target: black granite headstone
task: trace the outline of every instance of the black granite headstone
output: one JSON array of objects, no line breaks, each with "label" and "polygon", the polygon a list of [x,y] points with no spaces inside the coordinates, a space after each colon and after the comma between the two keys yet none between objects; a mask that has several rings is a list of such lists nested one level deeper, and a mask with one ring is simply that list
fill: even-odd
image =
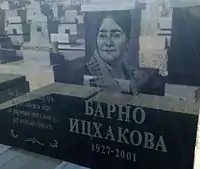
[{"label": "black granite headstone", "polygon": [[11,62],[22,60],[23,60],[23,56],[17,54],[16,50],[13,46],[11,39],[11,38],[6,35],[2,35],[4,36],[0,36],[0,63],[3,63],[1,64]]},{"label": "black granite headstone", "polygon": [[125,168],[150,169],[175,169],[179,168],[184,169],[192,169],[193,165],[198,116],[198,107],[197,103],[165,97],[143,95],[135,96],[130,96],[121,94],[101,92],[98,88],[92,88],[80,86],[63,84],[53,84],[4,103],[0,105],[0,130],[1,134],[0,143],[18,147],[45,155],[57,158],[94,169],[108,169],[112,168],[119,169]]},{"label": "black granite headstone", "polygon": [[[200,36],[199,32],[200,28],[200,17],[199,12],[196,16],[192,11],[197,7],[192,7],[194,8],[174,8],[173,11],[172,28],[171,43],[168,54],[168,83],[175,84],[198,86],[200,85],[200,71],[199,67],[200,57]],[[199,10],[199,7],[196,9]]]},{"label": "black granite headstone", "polygon": [[52,51],[49,52],[50,61],[50,65],[57,65],[63,63],[61,62],[66,62],[64,57],[65,56],[57,52],[52,50]]},{"label": "black granite headstone", "polygon": [[[139,68],[138,60],[139,50],[140,25],[141,17],[141,9],[135,9],[131,10],[120,10],[98,11],[85,11],[84,20],[86,33],[85,40],[85,57],[77,57],[75,52],[68,55],[69,59],[64,60],[61,53],[57,52],[57,61],[61,62],[53,67],[55,82],[98,87],[111,91],[124,93],[133,95],[140,93],[159,95],[164,95],[164,87],[165,79],[159,74],[159,70],[155,68]],[[56,58],[56,52],[51,52],[49,56]]]},{"label": "black granite headstone", "polygon": [[92,148],[94,153],[92,157],[93,165],[92,163],[92,168],[98,169],[105,168],[107,169],[112,168],[122,169],[123,168],[134,168],[141,169],[145,168],[150,169],[175,169],[179,168],[186,169],[193,169],[194,155],[197,128],[198,118],[197,104],[196,106],[192,103],[168,97],[160,97],[156,96],[142,95],[135,97],[126,98],[122,95],[118,94],[111,94],[104,92],[96,96],[88,102],[90,110],[88,114],[92,114],[91,112],[94,110],[93,114],[94,122],[100,124],[100,130],[103,138],[102,140],[100,135],[93,138]]},{"label": "black granite headstone", "polygon": [[0,105],[1,109],[0,118],[3,121],[0,125],[0,131],[4,130],[4,133],[0,140],[1,144],[7,144],[49,156],[70,161],[74,163],[90,166],[91,152],[91,137],[73,136],[68,132],[69,128],[68,118],[73,116],[84,119],[84,114],[81,113],[84,107],[84,100],[89,98],[101,90],[97,88],[85,88],[81,86],[61,84],[53,84],[34,91],[25,95],[9,101]]},{"label": "black granite headstone", "polygon": [[0,103],[2,103],[6,101],[11,100],[13,98],[17,97],[26,93],[30,91],[29,86],[29,82],[27,81],[26,80],[25,76],[13,74],[0,74]]},{"label": "black granite headstone", "polygon": [[[90,76],[90,79],[94,79],[92,86],[104,87],[114,83],[115,84],[120,84],[120,87],[116,85],[116,86],[112,88],[126,88],[128,91],[131,86],[123,87],[127,85],[122,84],[120,80],[124,80],[128,83],[134,79],[132,69],[138,67],[139,45],[140,28],[141,14],[141,10],[133,9],[135,10],[107,11],[99,11],[85,12],[84,16],[85,36],[85,51],[78,51],[79,55],[83,56],[76,56],[77,51],[70,54],[70,56],[65,55],[71,59],[63,59],[65,54],[57,52],[50,52],[50,56],[51,64],[55,65],[53,68],[54,74],[54,78],[55,82],[72,84],[85,85],[85,81],[87,81],[87,77]],[[114,79],[118,79],[120,82],[115,82]],[[79,48],[78,43],[76,48]],[[117,68],[116,72],[113,71]],[[108,64],[108,67],[104,66]]]}]

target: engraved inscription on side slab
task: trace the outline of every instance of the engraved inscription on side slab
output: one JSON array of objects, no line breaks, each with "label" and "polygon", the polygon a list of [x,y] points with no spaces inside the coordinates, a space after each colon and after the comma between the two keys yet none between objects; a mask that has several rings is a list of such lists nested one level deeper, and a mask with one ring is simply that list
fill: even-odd
[{"label": "engraved inscription on side slab", "polygon": [[150,169],[175,169],[179,168],[184,169],[192,169],[193,166],[197,127],[198,115],[198,104],[193,102],[181,100],[175,98],[144,95],[133,96],[117,93],[101,92],[101,89],[72,85],[55,83],[9,101],[0,105],[0,130],[1,134],[0,143],[7,144],[66,161],[94,169],[108,169],[112,168],[119,169],[125,168]]}]

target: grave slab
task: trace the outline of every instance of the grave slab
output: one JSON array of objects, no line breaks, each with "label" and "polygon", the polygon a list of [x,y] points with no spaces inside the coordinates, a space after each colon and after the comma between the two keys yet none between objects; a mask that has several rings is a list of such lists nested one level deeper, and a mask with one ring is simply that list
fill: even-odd
[{"label": "grave slab", "polygon": [[[121,94],[114,94],[106,92],[102,92],[91,99],[90,107],[98,109],[100,103],[106,118],[99,117],[94,117],[94,121],[107,126],[112,126],[113,136],[116,136],[116,129],[118,126],[118,133],[123,127],[123,136],[115,138],[110,135],[110,140],[106,139],[104,140],[96,138],[93,139],[94,151],[93,159],[94,163],[92,168],[98,169],[103,168],[146,168],[150,169],[161,168],[171,168],[192,169],[194,161],[194,153],[195,147],[198,117],[198,112],[195,107],[196,107],[192,102],[180,100],[176,98],[152,96],[146,95],[140,95],[133,97],[128,97]],[[163,137],[163,142],[165,145],[166,150],[161,151],[155,148],[156,142],[156,141]],[[127,156],[131,151],[133,161],[128,161]],[[111,154],[108,155],[107,146],[111,150]],[[117,111],[122,112],[117,115],[114,113]],[[110,117],[110,112],[112,115],[112,121]],[[103,150],[105,146],[105,155]],[[136,135],[132,133],[137,133]]]},{"label": "grave slab", "polygon": [[124,168],[153,169],[175,169],[179,168],[184,169],[193,169],[198,117],[198,104],[194,102],[186,101],[175,98],[144,95],[132,96],[114,93],[104,92],[97,88],[55,83],[34,91],[25,95],[13,99],[0,105],[0,119],[4,119],[0,123],[0,132],[2,132],[0,143],[10,145],[66,161],[86,167],[94,169],[105,169],[112,168],[119,169]]},{"label": "grave slab", "polygon": [[[65,111],[65,112],[72,108],[78,109],[78,111],[71,110],[71,113],[78,116],[84,103],[80,101],[89,98],[101,89],[95,88],[84,88],[80,86],[61,84],[53,84],[40,89],[39,89],[13,100],[9,101],[1,107],[3,109],[7,107],[12,113],[7,116],[11,121],[9,122],[5,119],[10,125],[13,120],[19,124],[22,128],[13,129],[14,126],[8,128],[8,135],[4,138],[2,143],[11,145],[15,147],[19,147],[27,150],[53,157],[64,160],[68,159],[70,161],[75,163],[78,159],[78,164],[83,164],[88,165],[90,156],[85,156],[85,151],[81,151],[81,154],[77,153],[74,151],[70,151],[77,147],[77,151],[82,146],[78,144],[80,140],[84,145],[82,149],[89,146],[90,149],[90,143],[88,146],[88,139],[85,140],[81,138],[76,141],[69,139],[69,143],[65,141],[69,136],[65,134],[66,128],[65,124],[67,119],[64,119],[61,114]],[[69,99],[72,101],[69,106],[65,107],[66,103],[69,103],[64,99],[59,97],[62,95],[67,99]],[[23,105],[19,109],[15,108],[8,108],[18,104]],[[56,110],[54,106],[53,106],[55,101],[55,105],[59,104],[60,110]],[[65,151],[72,152],[66,156],[65,158]],[[44,116],[39,117],[41,112]],[[65,142],[59,143],[60,139]],[[62,127],[64,131],[59,131]],[[75,98],[75,103],[74,101],[71,97]],[[39,134],[38,131],[44,131]],[[19,134],[21,138],[17,139]],[[20,118],[19,123],[16,121]],[[54,97],[58,96],[58,100]],[[19,115],[22,117],[16,117]],[[31,117],[33,121],[30,121]],[[25,127],[27,125],[27,131]],[[5,116],[4,112],[2,115]],[[63,119],[62,122],[59,120]],[[62,123],[57,123],[59,121]],[[61,138],[64,137],[64,140]]]},{"label": "grave slab", "polygon": [[[6,101],[11,100],[11,99],[19,96],[30,91],[29,88],[29,83],[30,82],[26,81],[25,76],[13,74],[0,74],[0,103],[2,103]],[[0,155],[9,149],[10,149],[10,146],[0,145]]]}]

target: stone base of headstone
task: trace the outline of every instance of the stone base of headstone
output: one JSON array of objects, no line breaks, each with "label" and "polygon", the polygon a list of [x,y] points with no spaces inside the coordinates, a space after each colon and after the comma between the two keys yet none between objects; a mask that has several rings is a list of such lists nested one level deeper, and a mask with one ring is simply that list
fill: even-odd
[{"label": "stone base of headstone", "polygon": [[[184,134],[184,129],[177,129],[178,125],[183,122],[184,124],[183,119],[187,120],[185,122],[190,118],[194,120],[193,117],[195,117],[195,124],[193,127],[193,136],[186,136],[181,135],[188,138],[193,139],[192,144],[193,144],[189,151],[191,152],[193,151],[190,155],[192,162],[193,160],[193,156],[192,158],[194,152],[195,146],[195,140],[198,115],[198,110],[195,110],[197,115],[193,116],[194,114],[190,114],[191,110],[188,110],[189,107],[193,109],[194,107],[193,103],[189,101],[180,100],[176,98],[168,97],[161,97],[146,95],[141,95],[134,97],[134,98],[130,96],[129,98],[124,96],[124,95],[119,94],[111,95],[112,94],[106,92],[102,92],[97,95],[93,98],[91,100],[95,101],[98,103],[104,103],[107,105],[111,105],[126,104],[135,106],[136,110],[138,108],[144,107],[149,108],[149,114],[151,112],[154,117],[154,124],[152,124],[153,126],[150,125],[148,129],[152,128],[150,127],[156,128],[156,126],[162,130],[164,136],[165,131],[164,133],[165,128],[169,131],[168,129],[170,128],[175,131],[173,131],[175,135],[173,136],[169,136],[169,139],[176,140],[180,143],[182,139],[175,136],[178,132],[176,131],[183,132]],[[188,168],[181,164],[181,160],[180,162],[177,166],[177,167],[173,164],[169,164],[165,163],[168,167],[165,166],[166,168]],[[150,114],[148,116],[146,113],[146,120],[149,118],[153,118]],[[184,152],[183,147],[180,147],[180,152]],[[141,162],[145,160],[147,160],[147,158],[142,158]],[[153,163],[152,159],[152,155],[151,158],[151,168]],[[103,168],[104,164],[103,165],[102,165],[96,168]],[[172,156],[176,155],[173,152],[171,157],[174,159]],[[121,168],[125,168],[124,165],[121,165]],[[96,141],[95,140],[96,144],[101,143],[97,141]],[[159,163],[157,163],[155,168],[159,168],[157,164]],[[166,123],[164,124],[162,128],[162,122]],[[111,161],[107,161],[107,163],[111,163]],[[120,163],[115,165],[117,166],[121,164]],[[153,108],[152,113],[150,110]],[[179,161],[178,158],[175,162]],[[154,129],[154,135],[156,132]],[[192,168],[192,164],[189,168],[190,168]],[[178,124],[177,121],[181,123]],[[166,127],[169,125],[171,127]],[[161,122],[163,120],[165,121]],[[135,129],[135,127],[132,128]],[[138,127],[137,130],[139,130]],[[120,148],[122,148],[121,145]],[[106,161],[103,162],[106,163]],[[166,135],[165,138],[166,140]],[[147,155],[146,153],[145,156]]]},{"label": "stone base of headstone", "polygon": [[[179,168],[184,169],[192,168],[193,164],[196,138],[198,115],[198,104],[189,100],[187,101],[171,97],[162,97],[146,95],[131,96],[118,93],[103,92],[98,88],[94,88],[65,84],[55,83],[52,84],[6,102],[0,105],[0,119],[4,119],[0,123],[0,130],[1,134],[0,143],[17,147],[44,155],[56,158],[93,169],[112,168],[118,169],[125,168],[136,168],[141,169],[149,167],[154,168],[175,169]],[[115,156],[115,151],[121,151],[121,158],[129,158],[122,160]],[[104,155],[104,147],[108,147],[108,154]],[[103,153],[99,152],[99,147],[103,147]],[[151,140],[151,144],[147,143]],[[128,153],[128,157],[124,155]],[[132,157],[132,161],[128,160]],[[161,162],[157,163],[158,159]]]},{"label": "stone base of headstone", "polygon": [[[14,121],[13,120],[14,124],[18,118],[18,114],[20,117],[20,124],[25,123],[23,124],[31,125],[35,131],[36,128],[36,130],[43,126],[47,129],[44,129],[44,133],[50,133],[47,130],[53,131],[54,126],[48,119],[44,124],[44,122],[41,121],[42,119],[37,122],[38,118],[36,117],[34,124],[28,122],[29,120],[27,119],[24,121],[25,116],[24,116],[26,112],[31,112],[30,118],[32,118],[34,113],[38,114],[38,106],[40,106],[41,110],[42,113],[44,109],[44,111],[50,113],[49,115],[56,120],[55,123],[57,126],[57,117],[52,117],[55,115],[51,114],[51,113],[54,108],[52,107],[51,109],[51,106],[55,105],[54,103],[58,101],[54,96],[55,95],[62,95],[65,97],[69,98],[72,103],[78,105],[81,100],[84,99],[88,99],[92,97],[98,92],[100,91],[100,89],[73,85],[62,84],[58,84],[54,83],[54,84],[35,90],[25,95],[9,101],[4,104],[1,104],[1,108],[0,106],[1,111],[7,109],[12,110],[15,115],[12,117]],[[29,149],[26,145],[28,142],[28,144],[32,142],[31,139],[29,143],[29,137],[33,136],[35,134],[30,131],[29,134],[31,135],[27,137],[26,134],[23,136],[20,131],[16,128],[14,132],[12,128],[11,134],[12,135],[8,134],[6,139],[3,138],[0,141],[3,144],[10,145],[12,146],[21,148],[38,153],[40,153],[40,149],[36,150],[35,147],[38,143],[42,145],[43,145],[43,141],[39,140],[38,141],[34,147],[30,146]],[[19,137],[24,137],[24,139],[21,144],[15,144],[16,139],[12,140],[15,136],[15,132],[20,132]],[[54,150],[58,151],[57,150],[56,137],[55,139],[55,143],[50,140],[45,140],[49,142],[48,146]],[[24,104],[27,106],[19,108],[14,108],[15,106],[13,105],[18,105]],[[42,155],[52,156],[52,152],[44,151],[46,152]],[[71,97],[76,98],[78,102],[75,103],[70,99]],[[56,158],[64,160],[58,153],[56,156],[59,155]],[[84,162],[88,157],[86,155],[84,159],[79,159]],[[76,106],[70,105],[73,107],[71,108],[76,108],[80,106]],[[7,140],[11,135],[11,141]],[[62,105],[63,101],[65,100],[60,100]],[[32,113],[30,109],[34,108]],[[46,122],[50,124],[46,126]],[[68,143],[65,145],[68,146]],[[84,146],[88,146],[87,144]],[[77,146],[79,147],[80,148],[78,144]]]}]

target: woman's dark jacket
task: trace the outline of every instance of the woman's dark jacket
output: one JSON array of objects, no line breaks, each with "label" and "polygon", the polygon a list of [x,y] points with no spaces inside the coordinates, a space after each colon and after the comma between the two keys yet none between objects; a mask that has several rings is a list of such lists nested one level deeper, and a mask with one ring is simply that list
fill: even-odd
[{"label": "woman's dark jacket", "polygon": [[[84,79],[84,75],[91,75],[86,65],[75,68],[75,66],[71,66],[70,64],[65,63],[58,65],[54,66],[53,71],[54,69],[54,78],[55,82],[72,84],[83,85]],[[147,74],[150,74],[149,80],[141,86],[139,88],[139,93],[149,94],[158,95],[164,95],[165,85],[165,78],[160,75],[159,74],[158,69],[148,68],[141,68],[137,70],[141,70]]]}]

